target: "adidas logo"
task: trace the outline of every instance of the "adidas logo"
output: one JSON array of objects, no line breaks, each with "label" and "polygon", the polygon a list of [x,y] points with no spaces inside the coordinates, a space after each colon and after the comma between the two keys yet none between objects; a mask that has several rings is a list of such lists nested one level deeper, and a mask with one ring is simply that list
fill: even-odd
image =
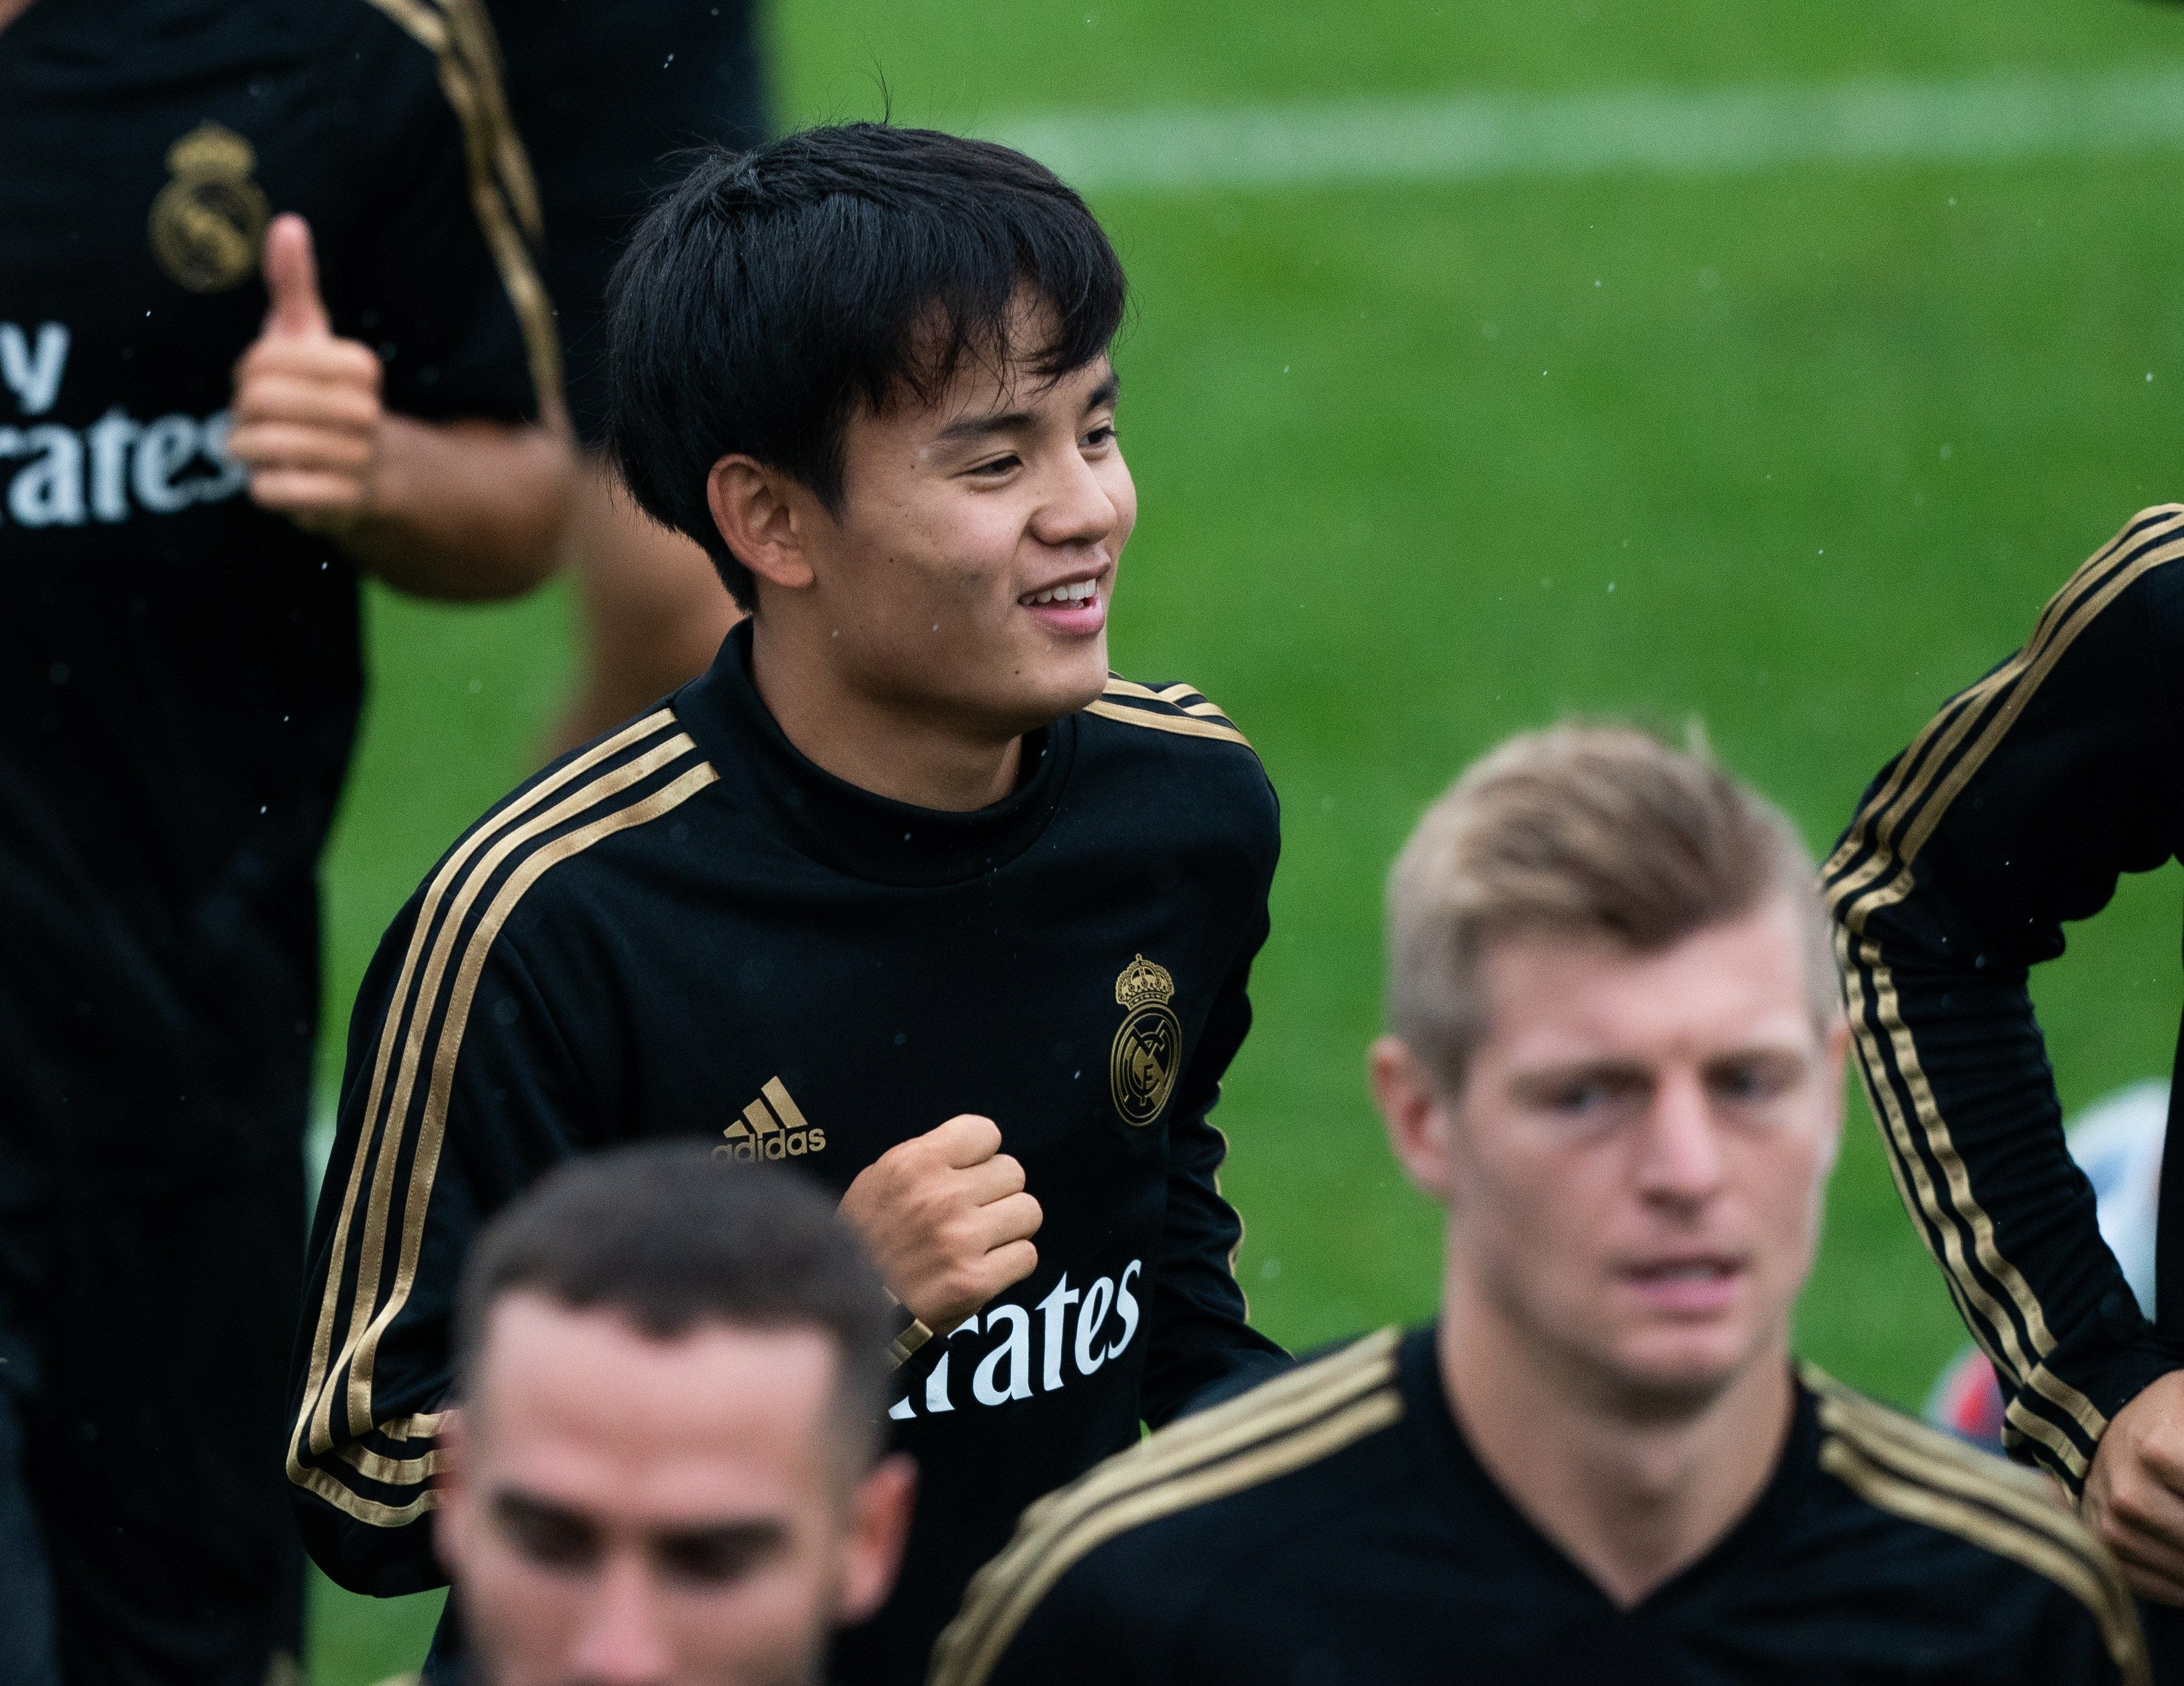
[{"label": "adidas logo", "polygon": [[763,1085],[760,1097],[745,1107],[741,1116],[724,1130],[725,1144],[715,1150],[716,1154],[746,1163],[761,1160],[777,1160],[822,1152],[827,1144],[823,1130],[811,1126],[777,1075]]}]

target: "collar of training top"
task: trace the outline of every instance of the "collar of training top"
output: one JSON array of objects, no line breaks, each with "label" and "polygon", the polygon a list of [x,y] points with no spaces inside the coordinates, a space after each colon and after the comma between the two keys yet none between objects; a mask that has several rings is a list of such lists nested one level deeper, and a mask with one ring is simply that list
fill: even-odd
[{"label": "collar of training top", "polygon": [[1702,1555],[1630,1608],[1618,1610],[1586,1572],[1522,1511],[1479,1460],[1456,1417],[1441,1378],[1435,1347],[1436,1325],[1429,1324],[1408,1334],[1398,1361],[1400,1382],[1409,1404],[1406,1425],[1428,1471],[1463,1514],[1488,1519],[1513,1549],[1529,1555],[1541,1572],[1571,1583],[1609,1619],[1622,1619],[1701,1602],[1724,1584],[1766,1565],[1786,1534],[1790,1517],[1802,1502],[1817,1466],[1821,1435],[1814,1398],[1807,1385],[1793,1376],[1792,1419],[1769,1480],[1741,1518]]},{"label": "collar of training top", "polygon": [[750,676],[752,626],[747,618],[730,633],[710,670],[676,695],[673,706],[680,720],[717,769],[744,768],[783,830],[803,853],[833,869],[881,884],[929,887],[967,881],[1007,865],[1037,842],[1060,804],[1076,749],[1076,720],[1073,715],[1024,736],[1020,783],[997,803],[967,813],[933,810],[885,798],[833,776],[809,760],[790,743],[759,695]]}]

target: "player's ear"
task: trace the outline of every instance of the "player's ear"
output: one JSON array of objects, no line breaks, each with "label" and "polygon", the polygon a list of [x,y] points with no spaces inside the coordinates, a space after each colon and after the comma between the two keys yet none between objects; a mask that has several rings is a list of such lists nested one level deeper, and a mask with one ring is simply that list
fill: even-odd
[{"label": "player's ear", "polygon": [[803,543],[808,523],[816,516],[817,503],[784,475],[744,455],[733,453],[716,461],[706,481],[709,508],[716,528],[733,555],[760,579],[787,591],[809,589],[814,577]]},{"label": "player's ear", "polygon": [[1429,1071],[1406,1042],[1390,1034],[1377,1038],[1368,1053],[1368,1080],[1376,1103],[1382,1114],[1393,1152],[1413,1182],[1427,1195],[1446,1204],[1451,1192],[1449,1114]]},{"label": "player's ear", "polygon": [[878,1610],[893,1588],[916,1500],[916,1465],[905,1454],[885,1456],[864,1477],[853,1494],[837,1620],[844,1626],[861,1622]]}]

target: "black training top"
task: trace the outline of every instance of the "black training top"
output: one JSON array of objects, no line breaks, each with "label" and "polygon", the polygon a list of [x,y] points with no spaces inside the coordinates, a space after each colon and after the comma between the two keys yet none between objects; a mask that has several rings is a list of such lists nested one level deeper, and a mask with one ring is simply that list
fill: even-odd
[{"label": "black training top", "polygon": [[931,1686],[1550,1686],[1626,1683],[1752,1686],[1860,1681],[1992,1686],[2145,1681],[2146,1662],[2134,1608],[2109,1558],[2036,1477],[1805,1371],[1790,1434],[1775,1471],[1749,1512],[1698,1561],[1631,1609],[1619,1609],[1516,1508],[1474,1457],[1451,1413],[1429,1329],[1382,1331],[1167,1429],[1028,1512],[1013,1544],[980,1575],[935,1653]]},{"label": "black training top", "polygon": [[1026,740],[1022,782],[1005,801],[971,814],[931,812],[873,796],[827,775],[789,745],[750,684],[749,622],[669,705],[549,768],[493,812],[450,851],[390,930],[363,986],[352,1031],[337,1138],[318,1210],[298,1361],[289,1467],[308,1544],[337,1581],[385,1594],[438,1581],[427,1535],[432,1431],[448,1391],[449,1306],[465,1250],[482,1220],[549,1167],[572,1154],[631,1138],[694,1135],[740,1158],[783,1161],[839,1190],[888,1148],[966,1111],[994,1118],[1045,1210],[1036,1272],[900,1369],[895,1438],[923,1466],[916,1521],[897,1594],[837,1663],[845,1681],[912,1680],[972,1570],[1001,1546],[1023,1505],[1080,1473],[1206,1387],[1282,1359],[1250,1327],[1229,1262],[1240,1228],[1216,1186],[1226,1145],[1206,1116],[1249,1023],[1246,974],[1263,938],[1278,842],[1275,797],[1241,734],[1192,689],[1112,681],[1103,699]]},{"label": "black training top", "polygon": [[[1839,936],[1858,1064],[1911,1214],[2005,1390],[2007,1440],[2077,1488],[2109,1416],[2159,1374],[2184,1366],[2184,1224],[2173,1207],[2184,1153],[2171,1147],[2164,1169],[2155,1296],[2161,1326],[2148,1322],[2098,1230],[2093,1193],[2064,1147],[2059,1103],[2028,989],[2028,968],[2063,952],[2065,923],[2093,915],[2112,897],[2120,873],[2150,871],[2184,850],[2184,505],[2145,510],[2078,571],[2045,609],[2024,650],[1955,697],[1875,779],[1823,874]],[[2168,1138],[2176,1144],[2184,1080],[2173,1086]]]},{"label": "black training top", "polygon": [[[361,693],[356,578],[332,544],[251,505],[225,450],[232,364],[256,337],[267,305],[256,262],[267,217],[291,209],[309,219],[333,325],[382,351],[389,408],[423,417],[524,418],[535,410],[531,353],[551,371],[551,331],[528,347],[505,281],[539,301],[490,164],[520,160],[484,70],[459,50],[441,8],[418,0],[36,0],[0,34],[0,1207],[79,1195],[176,1192],[299,1148],[319,991],[315,866],[346,764]],[[460,93],[482,149],[476,184],[450,92]]]}]

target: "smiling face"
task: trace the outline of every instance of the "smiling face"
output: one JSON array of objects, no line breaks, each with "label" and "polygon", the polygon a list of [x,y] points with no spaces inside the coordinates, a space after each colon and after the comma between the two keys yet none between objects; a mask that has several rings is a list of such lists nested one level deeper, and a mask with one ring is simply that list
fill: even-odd
[{"label": "smiling face", "polygon": [[[1080,708],[1100,695],[1107,678],[1106,623],[1118,563],[1136,519],[1136,494],[1115,431],[1117,382],[1106,358],[1050,379],[1022,365],[967,357],[932,404],[905,394],[883,412],[860,407],[846,425],[843,495],[833,511],[793,482],[779,487],[788,516],[737,548],[757,573],[761,629],[792,639],[803,662],[823,664],[830,682],[864,706],[944,726],[970,739],[1003,742]],[[1037,313],[1019,312],[1018,344],[1042,343]],[[793,530],[793,552],[767,550],[763,534]]]},{"label": "smiling face", "polygon": [[[1809,1268],[1840,1125],[1843,1033],[1816,1024],[1799,910],[1786,895],[1750,916],[1708,927],[1657,954],[1635,955],[1605,941],[1518,934],[1496,942],[1485,957],[1487,1017],[1459,1095],[1446,1102],[1418,1090],[1409,1129],[1391,1108],[1398,1147],[1413,1175],[1450,1208],[1450,1293],[1467,1295],[1530,1360],[1591,1395],[1640,1412],[1686,1410],[1713,1398],[1753,1365],[1786,1354],[1790,1310]],[[1375,1053],[1384,1105],[1404,1055],[1398,1042]]]},{"label": "smiling face", "polygon": [[652,1340],[610,1311],[573,1311],[534,1294],[515,1292],[494,1309],[469,1401],[458,1415],[436,1538],[462,1595],[465,1621],[492,1686],[800,1686],[814,1680],[831,1627],[869,1613],[883,1596],[908,1511],[908,1472],[894,1460],[862,1477],[845,1467],[831,1337],[816,1329],[754,1329],[710,1324],[671,1341]]}]

